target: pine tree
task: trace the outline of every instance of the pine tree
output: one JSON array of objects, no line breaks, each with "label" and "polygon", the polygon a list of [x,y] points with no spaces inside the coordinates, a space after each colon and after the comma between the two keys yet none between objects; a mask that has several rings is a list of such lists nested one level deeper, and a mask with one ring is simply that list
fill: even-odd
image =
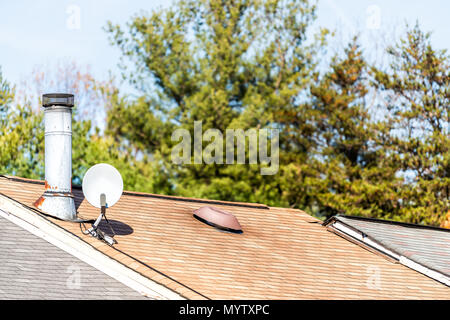
[{"label": "pine tree", "polygon": [[355,38],[345,50],[343,58],[336,56],[332,59],[329,72],[311,88],[312,98],[312,106],[317,112],[318,117],[316,123],[318,129],[315,134],[317,142],[316,156],[312,165],[316,167],[320,175],[316,183],[315,195],[322,215],[329,216],[336,214],[360,215],[370,217],[388,217],[392,215],[397,205],[395,193],[396,184],[395,171],[390,165],[389,158],[384,149],[379,147],[383,140],[387,130],[384,123],[373,118],[370,108],[369,100],[368,66],[364,59],[362,51]]},{"label": "pine tree", "polygon": [[[188,196],[243,201],[255,201],[275,205],[289,205],[289,201],[282,191],[283,180],[280,176],[289,174],[290,169],[282,166],[293,161],[304,162],[311,144],[307,135],[312,133],[312,125],[306,120],[311,117],[302,100],[307,92],[316,64],[318,45],[322,43],[324,33],[318,35],[318,40],[306,45],[306,31],[315,18],[315,7],[303,0],[287,1],[249,0],[221,1],[203,0],[198,1],[178,1],[171,8],[155,11],[151,14],[134,17],[127,29],[109,23],[108,30],[113,44],[121,49],[123,56],[136,69],[124,70],[124,76],[132,82],[141,93],[141,97],[131,102],[124,97],[116,99],[115,105],[108,114],[108,126],[110,134],[120,139],[123,144],[133,146],[143,153],[161,158],[167,171],[171,173],[174,192]],[[202,121],[203,132],[211,128],[217,129],[225,134],[226,129],[277,128],[282,131],[280,135],[280,172],[286,172],[275,176],[261,176],[259,165],[237,165],[211,164],[175,166],[170,161],[170,151],[174,144],[170,138],[174,129],[183,128],[189,130],[193,136],[194,121]]]},{"label": "pine tree", "polygon": [[449,56],[446,51],[433,49],[430,42],[430,34],[422,32],[417,24],[414,28],[408,30],[405,38],[388,50],[391,60],[389,70],[380,70],[373,68],[376,88],[385,92],[387,107],[391,120],[391,129],[388,143],[384,147],[390,151],[394,160],[394,165],[400,169],[399,173],[403,178],[404,182],[402,188],[398,190],[398,196],[402,203],[398,219],[415,223],[421,223],[437,225],[443,220],[450,207],[450,137],[449,133],[450,79]]}]

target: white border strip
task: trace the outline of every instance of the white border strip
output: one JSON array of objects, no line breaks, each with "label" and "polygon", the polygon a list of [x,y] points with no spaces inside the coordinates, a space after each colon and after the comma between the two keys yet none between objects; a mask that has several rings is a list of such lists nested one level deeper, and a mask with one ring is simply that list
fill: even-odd
[{"label": "white border strip", "polygon": [[432,278],[440,282],[445,284],[450,287],[450,278],[449,278],[444,275],[440,273],[423,266],[413,261],[406,257],[402,256],[401,256],[399,260],[399,262],[408,267],[416,271],[424,274],[431,278]]},{"label": "white border strip", "polygon": [[364,243],[373,248],[398,260],[401,264],[406,266],[418,272],[426,275],[431,278],[448,286],[450,286],[450,278],[442,274],[417,263],[406,257],[398,254],[388,249],[376,242],[367,237],[364,237],[362,232],[356,231],[344,224],[336,220],[330,226],[359,241]]},{"label": "white border strip", "polygon": [[159,284],[147,278],[106,255],[92,247],[88,244],[75,236],[48,221],[44,218],[9,199],[0,194],[0,216],[6,219],[63,250],[120,282],[147,297],[157,299],[186,300],[182,296],[166,287]]},{"label": "white border strip", "polygon": [[331,225],[338,230],[350,236],[355,239],[360,241],[392,257],[397,260],[399,260],[400,256],[394,252],[380,245],[376,242],[367,237],[364,237],[362,233],[356,231],[351,228],[348,227],[344,224],[338,221]]}]

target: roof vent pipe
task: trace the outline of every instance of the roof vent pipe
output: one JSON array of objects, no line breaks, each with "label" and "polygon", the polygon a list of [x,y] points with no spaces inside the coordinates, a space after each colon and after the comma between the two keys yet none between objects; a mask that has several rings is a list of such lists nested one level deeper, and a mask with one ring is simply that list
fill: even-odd
[{"label": "roof vent pipe", "polygon": [[74,95],[57,93],[53,94],[44,94],[43,98],[45,133],[45,190],[43,194],[37,201],[33,205],[45,213],[64,220],[69,220],[73,221],[77,219],[74,198],[72,192],[72,108],[74,104]]}]

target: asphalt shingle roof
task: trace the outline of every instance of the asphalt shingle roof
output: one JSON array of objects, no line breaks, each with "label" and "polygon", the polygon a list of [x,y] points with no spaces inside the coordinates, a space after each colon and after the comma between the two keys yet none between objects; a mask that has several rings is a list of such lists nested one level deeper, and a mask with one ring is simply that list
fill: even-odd
[{"label": "asphalt shingle roof", "polygon": [[[237,234],[221,232],[196,220],[192,215],[194,210],[202,206],[211,205],[209,201],[128,192],[124,192],[119,202],[108,210],[107,216],[119,231],[116,237],[118,243],[111,247],[96,239],[82,234],[77,224],[48,218],[66,230],[76,235],[103,253],[135,270],[148,278],[169,288],[187,298],[194,299],[421,299],[450,299],[450,288],[400,264],[394,263],[328,231],[318,220],[300,210],[268,207],[253,204],[249,206],[234,203],[216,202],[212,205],[236,215],[245,233]],[[0,178],[0,192],[30,207],[44,190],[43,181]],[[91,206],[83,197],[81,190],[74,188],[73,192],[80,217],[94,219],[98,214],[98,209]],[[375,276],[377,286],[371,285]]]},{"label": "asphalt shingle roof", "polygon": [[450,277],[450,230],[437,228],[424,227],[416,225],[379,220],[344,216],[338,216],[334,218],[366,234],[397,254],[404,256],[416,262],[429,268],[444,274]]},{"label": "asphalt shingle roof", "polygon": [[0,299],[144,299],[142,295],[80,260],[0,216]]}]

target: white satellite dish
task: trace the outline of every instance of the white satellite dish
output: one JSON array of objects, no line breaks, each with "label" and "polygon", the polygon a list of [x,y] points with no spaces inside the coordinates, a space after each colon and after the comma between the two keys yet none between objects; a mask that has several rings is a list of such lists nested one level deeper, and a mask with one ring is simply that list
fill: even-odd
[{"label": "white satellite dish", "polygon": [[83,193],[88,202],[94,207],[101,208],[100,195],[105,193],[106,201],[106,207],[108,208],[113,206],[121,197],[123,189],[123,181],[121,175],[117,169],[110,165],[105,163],[101,163],[95,165],[88,169],[83,179],[82,186]]},{"label": "white satellite dish", "polygon": [[[121,197],[123,190],[123,181],[119,171],[109,164],[103,163],[95,165],[88,169],[83,179],[82,186],[83,193],[88,202],[93,206],[101,209],[100,215],[98,217],[92,227],[83,232],[97,238],[105,241],[111,246],[116,242],[113,236],[109,236],[99,229],[97,228],[103,217],[109,225],[109,221],[106,217],[106,208],[112,207]],[[110,224],[110,229],[114,232]]]}]

